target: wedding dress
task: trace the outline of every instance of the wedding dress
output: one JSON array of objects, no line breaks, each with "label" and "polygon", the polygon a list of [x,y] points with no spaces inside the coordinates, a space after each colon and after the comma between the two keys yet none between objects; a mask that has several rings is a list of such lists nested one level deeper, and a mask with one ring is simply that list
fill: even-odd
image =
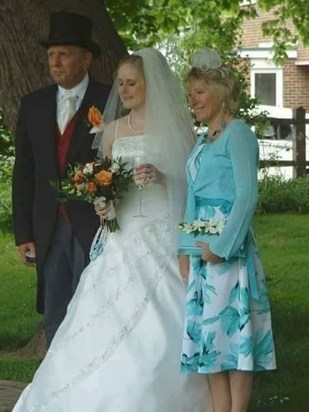
[{"label": "wedding dress", "polygon": [[[168,204],[164,187],[159,184],[145,185],[142,195],[143,212],[149,217],[143,218],[134,217],[139,211],[138,189],[134,186],[123,197],[117,210],[117,216],[121,230],[109,235],[103,252],[84,270],[77,290],[70,304],[65,318],[57,332],[46,356],[35,375],[33,381],[22,394],[13,411],[18,412],[198,412],[211,412],[212,408],[205,375],[180,374],[180,359],[185,299],[185,286],[178,271],[173,232],[168,214]],[[132,161],[133,157],[143,153],[145,137],[141,136],[116,138],[113,147],[113,157],[121,156],[126,161]]]}]

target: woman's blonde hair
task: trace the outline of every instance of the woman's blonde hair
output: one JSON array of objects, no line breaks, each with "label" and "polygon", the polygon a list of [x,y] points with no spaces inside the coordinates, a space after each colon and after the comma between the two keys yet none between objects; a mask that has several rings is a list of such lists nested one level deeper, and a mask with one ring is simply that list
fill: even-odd
[{"label": "woman's blonde hair", "polygon": [[239,82],[236,76],[231,68],[223,64],[220,68],[203,70],[194,66],[189,72],[186,78],[187,83],[189,83],[193,80],[202,80],[214,90],[217,91],[221,98],[226,110],[233,114],[237,110],[239,103],[240,93],[240,89]]}]

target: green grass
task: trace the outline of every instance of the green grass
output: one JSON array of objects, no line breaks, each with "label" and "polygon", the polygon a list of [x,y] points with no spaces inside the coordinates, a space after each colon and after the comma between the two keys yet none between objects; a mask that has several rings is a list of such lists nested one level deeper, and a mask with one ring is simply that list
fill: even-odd
[{"label": "green grass", "polygon": [[[309,215],[258,215],[255,219],[255,227],[261,250],[271,301],[278,370],[274,372],[267,372],[256,374],[253,395],[249,412],[304,412],[308,410],[309,364],[309,324],[308,320],[309,310]],[[25,267],[20,263],[11,237],[2,235],[0,239],[0,350],[12,350],[23,345],[32,335],[41,317],[35,313],[35,274],[33,269]],[[0,379],[30,381],[38,364],[37,360],[22,359],[0,356]]]},{"label": "green grass", "polygon": [[267,372],[256,375],[254,391],[250,411],[258,412],[304,412],[308,410],[309,362],[309,324],[308,320],[309,310],[309,215],[273,215],[255,216],[255,228],[261,249],[263,262],[265,270],[272,307],[272,313],[278,368],[277,372]]},{"label": "green grass", "polygon": [[[34,268],[25,266],[20,262],[16,247],[11,236],[2,234],[0,237],[0,340],[0,354],[5,351],[9,352],[24,345],[33,335],[40,318],[35,309],[36,277]],[[38,360],[12,358],[0,355],[0,379],[30,381],[38,364]]]},{"label": "green grass", "polygon": [[11,358],[2,356],[0,359],[0,380],[10,380],[23,382],[27,382],[31,381],[34,374],[36,370],[39,365],[40,361],[36,359],[31,359]]},{"label": "green grass", "polygon": [[0,236],[0,281],[1,285],[0,292],[0,322],[1,326],[0,339],[0,350],[5,349],[13,349],[20,346],[28,340],[31,335],[32,335],[39,318],[35,311],[36,274],[34,268],[23,265],[20,261],[18,253],[11,236],[5,235]]}]

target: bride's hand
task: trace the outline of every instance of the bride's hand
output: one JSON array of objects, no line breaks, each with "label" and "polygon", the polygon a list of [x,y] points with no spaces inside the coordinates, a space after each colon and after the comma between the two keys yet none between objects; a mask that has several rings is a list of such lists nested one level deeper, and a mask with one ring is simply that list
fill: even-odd
[{"label": "bride's hand", "polygon": [[134,169],[134,173],[133,175],[135,184],[140,185],[142,185],[150,183],[163,183],[165,180],[165,175],[154,166],[151,164],[141,164],[143,165],[136,166]]},{"label": "bride's hand", "polygon": [[96,205],[94,206],[96,213],[100,218],[102,220],[103,220],[107,219],[109,211],[110,211],[110,205],[108,202],[104,207],[100,207]]},{"label": "bride's hand", "polygon": [[108,220],[110,214],[115,213],[115,209],[114,208],[117,203],[117,205],[119,204],[119,200],[117,198],[114,202],[110,201],[111,202],[105,202],[101,201],[101,202],[94,203],[94,207],[97,215],[100,217],[100,221],[102,222],[102,221],[107,219]]}]

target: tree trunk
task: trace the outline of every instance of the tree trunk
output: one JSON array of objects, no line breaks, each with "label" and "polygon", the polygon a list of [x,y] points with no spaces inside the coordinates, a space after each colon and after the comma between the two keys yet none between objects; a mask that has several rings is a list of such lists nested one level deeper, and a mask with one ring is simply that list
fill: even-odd
[{"label": "tree trunk", "polygon": [[[49,17],[52,12],[63,10],[78,13],[90,17],[94,22],[93,40],[100,45],[102,53],[100,57],[94,60],[91,73],[97,80],[107,83],[112,83],[114,72],[120,58],[126,54],[126,49],[117,33],[105,7],[103,0],[11,0],[7,1],[1,0],[0,5],[0,54],[1,58],[0,69],[1,88],[0,93],[0,107],[3,111],[5,122],[10,131],[14,134],[17,115],[21,97],[34,90],[45,86],[51,83],[47,64],[46,51],[37,41],[48,38],[49,24]],[[28,344],[16,352],[16,356],[43,357],[45,353],[45,338],[41,323],[34,336]]]},{"label": "tree trunk", "polygon": [[0,94],[0,107],[3,111],[6,125],[14,133],[20,98],[31,91],[45,86],[51,83],[47,64],[46,51],[37,41],[48,38],[49,24],[49,17],[52,12],[63,10],[74,12],[88,16],[93,20],[94,24],[93,40],[100,45],[102,52],[100,58],[94,60],[91,72],[97,80],[107,83],[111,83],[115,69],[120,58],[126,54],[126,49],[117,33],[105,7],[103,0],[12,0],[0,2],[0,53],[1,57],[0,72],[1,85]]},{"label": "tree trunk", "polygon": [[46,344],[45,332],[42,320],[38,325],[34,335],[26,345],[14,351],[10,352],[2,352],[1,354],[2,356],[22,358],[34,358],[43,359],[46,353],[47,348]]},{"label": "tree trunk", "polygon": [[5,381],[1,380],[0,383],[0,412],[11,412],[14,406],[22,391],[25,387],[27,383],[19,382]]}]

